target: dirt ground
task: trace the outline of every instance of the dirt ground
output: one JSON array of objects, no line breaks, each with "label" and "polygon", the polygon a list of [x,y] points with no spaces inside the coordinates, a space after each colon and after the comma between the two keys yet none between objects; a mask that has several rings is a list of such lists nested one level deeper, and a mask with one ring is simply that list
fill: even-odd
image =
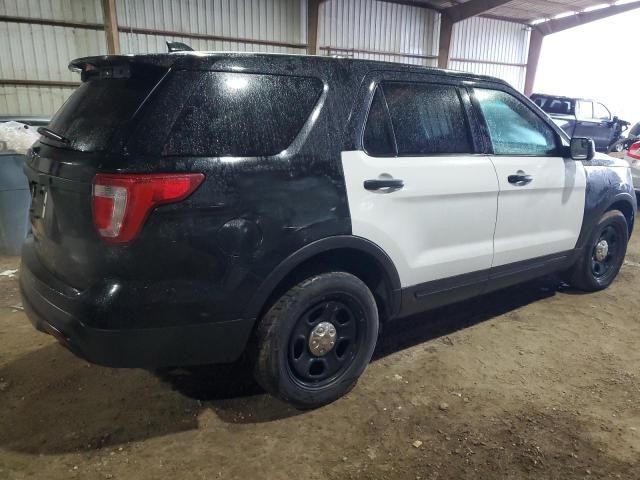
[{"label": "dirt ground", "polygon": [[[116,370],[94,366],[74,357],[49,337],[34,330],[20,308],[16,277],[0,276],[0,479],[44,478],[49,479],[265,478],[272,479],[509,479],[640,478],[640,238],[638,234],[633,238],[626,262],[617,281],[608,291],[584,296],[548,278],[389,325],[382,334],[376,356],[355,389],[345,398],[317,411],[301,413],[264,394],[237,368],[223,367],[156,373],[140,370]],[[0,271],[19,267],[17,258],[0,258]]]}]

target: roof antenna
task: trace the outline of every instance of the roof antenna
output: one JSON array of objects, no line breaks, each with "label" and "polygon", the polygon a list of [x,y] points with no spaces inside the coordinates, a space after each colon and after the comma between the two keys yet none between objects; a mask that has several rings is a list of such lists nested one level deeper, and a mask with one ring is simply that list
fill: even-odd
[{"label": "roof antenna", "polygon": [[190,51],[195,51],[191,47],[184,43],[180,42],[171,42],[167,41],[166,43],[169,52]]}]

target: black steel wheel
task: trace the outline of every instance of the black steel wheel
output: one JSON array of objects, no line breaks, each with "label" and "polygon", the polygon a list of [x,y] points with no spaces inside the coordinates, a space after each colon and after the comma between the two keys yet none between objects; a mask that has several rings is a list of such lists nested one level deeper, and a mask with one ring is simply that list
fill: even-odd
[{"label": "black steel wheel", "polygon": [[624,216],[619,210],[613,210],[605,213],[596,226],[586,243],[582,254],[570,272],[569,283],[575,287],[587,291],[597,291],[608,287],[616,277],[624,261],[628,240],[628,226]]},{"label": "black steel wheel", "polygon": [[288,362],[290,373],[296,381],[309,388],[315,388],[320,387],[340,375],[346,370],[357,353],[363,338],[359,331],[367,327],[358,323],[363,323],[364,313],[363,309],[349,297],[341,294],[335,294],[325,298],[305,311],[298,320],[291,335],[288,350]]},{"label": "black steel wheel", "polygon": [[254,371],[257,382],[270,393],[300,408],[315,408],[334,401],[351,390],[371,359],[378,335],[378,317],[377,308],[373,295],[364,283],[353,275],[343,272],[330,272],[311,277],[296,285],[277,300],[262,319],[257,330],[258,354]]},{"label": "black steel wheel", "polygon": [[606,277],[616,265],[618,257],[617,250],[619,246],[621,233],[619,227],[609,224],[602,229],[595,244],[592,249],[591,270],[592,274],[597,278]]}]

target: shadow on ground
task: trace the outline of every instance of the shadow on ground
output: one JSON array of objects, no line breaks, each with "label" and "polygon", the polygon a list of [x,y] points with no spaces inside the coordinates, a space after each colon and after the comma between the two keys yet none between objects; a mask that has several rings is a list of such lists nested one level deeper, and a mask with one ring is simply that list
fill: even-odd
[{"label": "shadow on ground", "polygon": [[[205,409],[211,409],[222,421],[230,423],[260,423],[293,416],[302,413],[263,393],[252,379],[250,370],[243,364],[168,370],[151,374],[145,370],[108,369],[91,365],[78,359],[56,344],[51,344],[21,357],[0,368],[0,377],[10,385],[0,396],[0,447],[25,452],[47,454],[97,449],[130,441],[137,441],[198,428],[198,415]],[[485,321],[554,294],[560,287],[559,282],[548,278],[505,290],[389,324],[382,332],[373,360],[379,359],[398,351]]]}]

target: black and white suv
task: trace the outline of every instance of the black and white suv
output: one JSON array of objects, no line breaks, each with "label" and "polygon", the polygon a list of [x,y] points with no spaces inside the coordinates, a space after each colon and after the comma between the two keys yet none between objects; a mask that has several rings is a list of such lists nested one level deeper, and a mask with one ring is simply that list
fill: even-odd
[{"label": "black and white suv", "polygon": [[31,215],[33,233],[24,247],[20,282],[26,310],[36,327],[55,336],[76,354],[99,364],[124,367],[157,367],[235,361],[244,353],[254,361],[256,379],[269,393],[307,409],[333,401],[351,389],[372,357],[381,323],[553,272],[563,272],[571,285],[591,292],[608,286],[618,273],[635,220],[636,203],[627,162],[595,154],[590,139],[569,139],[541,110],[504,82],[493,78],[398,64],[333,58],[256,54],[175,53],[159,55],[92,57],[73,61],[70,68],[81,71],[83,83],[54,117],[29,156],[26,168],[33,196]]}]

